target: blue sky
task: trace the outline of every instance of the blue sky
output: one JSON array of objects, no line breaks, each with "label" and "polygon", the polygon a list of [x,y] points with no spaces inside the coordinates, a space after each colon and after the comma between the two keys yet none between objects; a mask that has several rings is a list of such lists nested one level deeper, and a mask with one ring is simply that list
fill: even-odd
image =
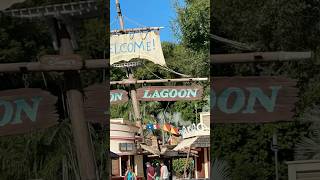
[{"label": "blue sky", "polygon": [[[120,4],[122,12],[124,19],[125,28],[136,28],[145,26],[149,27],[160,26],[165,28],[161,30],[161,41],[177,42],[174,36],[174,32],[173,32],[171,27],[171,23],[176,17],[174,6],[174,0],[120,0]],[[116,11],[115,0],[110,0],[110,16],[111,30],[119,29],[119,22],[117,19],[117,15]],[[183,0],[179,0],[179,3],[183,2]]]}]

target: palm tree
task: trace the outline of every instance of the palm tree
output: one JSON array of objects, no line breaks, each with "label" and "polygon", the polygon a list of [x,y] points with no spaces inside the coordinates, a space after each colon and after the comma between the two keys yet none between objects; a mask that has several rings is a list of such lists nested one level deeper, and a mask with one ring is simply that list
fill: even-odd
[{"label": "palm tree", "polygon": [[212,165],[211,170],[211,175],[210,179],[219,180],[228,180],[230,179],[231,171],[230,171],[228,163],[224,160],[218,159],[214,159],[214,160],[211,165]]},{"label": "palm tree", "polygon": [[308,137],[303,137],[299,143],[297,145],[295,149],[295,159],[299,160],[320,159],[320,106],[315,106],[312,108],[307,110],[304,114],[301,119],[302,122],[311,123],[308,129],[310,133]]}]

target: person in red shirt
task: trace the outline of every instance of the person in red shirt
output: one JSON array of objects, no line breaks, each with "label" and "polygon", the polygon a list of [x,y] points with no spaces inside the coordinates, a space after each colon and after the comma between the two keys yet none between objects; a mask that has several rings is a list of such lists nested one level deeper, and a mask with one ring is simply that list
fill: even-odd
[{"label": "person in red shirt", "polygon": [[146,173],[147,171],[147,180],[153,180],[154,178],[155,173],[155,169],[151,166],[150,162],[147,162],[146,164],[147,168]]}]

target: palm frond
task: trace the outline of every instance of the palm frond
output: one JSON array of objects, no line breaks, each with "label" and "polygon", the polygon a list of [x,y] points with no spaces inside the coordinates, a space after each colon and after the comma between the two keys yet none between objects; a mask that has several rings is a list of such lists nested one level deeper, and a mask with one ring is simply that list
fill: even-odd
[{"label": "palm frond", "polygon": [[231,176],[231,171],[230,171],[228,163],[224,160],[216,159],[212,162],[211,173],[211,179],[218,180],[229,180]]},{"label": "palm frond", "polygon": [[314,106],[306,111],[300,119],[303,122],[307,122],[311,123],[308,129],[310,133],[309,137],[303,137],[300,142],[296,145],[295,152],[295,160],[299,160],[320,159],[320,107],[318,106]]}]

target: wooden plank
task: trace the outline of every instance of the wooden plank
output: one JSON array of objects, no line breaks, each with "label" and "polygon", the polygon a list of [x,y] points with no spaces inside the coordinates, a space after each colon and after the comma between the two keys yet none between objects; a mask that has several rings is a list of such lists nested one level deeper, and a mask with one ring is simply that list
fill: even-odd
[{"label": "wooden plank", "polygon": [[280,51],[278,52],[261,52],[245,53],[225,54],[211,54],[210,56],[210,60],[212,64],[225,63],[238,63],[257,62],[264,62],[283,61],[300,60],[305,59],[309,59],[313,56],[311,51],[303,52],[290,52]]},{"label": "wooden plank", "polygon": [[46,91],[39,89],[25,88],[20,89],[0,91],[0,136],[22,134],[31,132],[35,130],[44,129],[53,126],[58,123],[58,119],[59,117],[57,113],[55,103],[56,105],[57,98]]},{"label": "wooden plank", "polygon": [[287,121],[291,121],[294,114],[293,112],[297,98],[298,90],[296,87],[296,80],[294,80],[282,77],[213,77],[211,83],[212,88],[210,101],[212,114],[211,119],[211,123],[259,123],[268,122]]},{"label": "wooden plank", "polygon": [[107,91],[107,85],[101,84],[96,84],[88,87],[84,89],[85,94],[84,105],[85,116],[86,120],[93,123],[108,124],[109,122],[107,118],[107,113],[106,113],[109,108],[107,97],[108,92]]},{"label": "wooden plank", "polygon": [[82,59],[80,55],[74,54],[70,54],[72,55],[45,55],[40,58],[40,63],[44,66],[49,66],[47,67],[54,66],[58,68],[63,68],[71,66],[76,66],[77,68],[81,68],[82,66]]},{"label": "wooden plank", "polygon": [[155,83],[172,82],[185,82],[202,81],[208,81],[208,78],[179,78],[175,79],[159,79],[143,80],[130,80],[126,79],[121,81],[110,81],[110,84],[113,85],[122,84],[120,85],[134,84],[138,84],[151,83]]},{"label": "wooden plank", "polygon": [[4,63],[0,64],[0,72],[20,72],[22,71],[39,72],[62,71],[78,70],[89,69],[93,69],[108,68],[109,66],[108,60],[104,59],[93,59],[91,60],[84,60],[84,62],[76,61],[66,61],[62,63],[53,63],[49,64],[37,62],[30,62],[10,63]]},{"label": "wooden plank", "polygon": [[198,100],[202,98],[203,92],[203,88],[200,86],[194,85],[196,86],[154,86],[144,87],[137,90],[137,95],[139,100],[142,101],[169,101],[190,100]]}]

